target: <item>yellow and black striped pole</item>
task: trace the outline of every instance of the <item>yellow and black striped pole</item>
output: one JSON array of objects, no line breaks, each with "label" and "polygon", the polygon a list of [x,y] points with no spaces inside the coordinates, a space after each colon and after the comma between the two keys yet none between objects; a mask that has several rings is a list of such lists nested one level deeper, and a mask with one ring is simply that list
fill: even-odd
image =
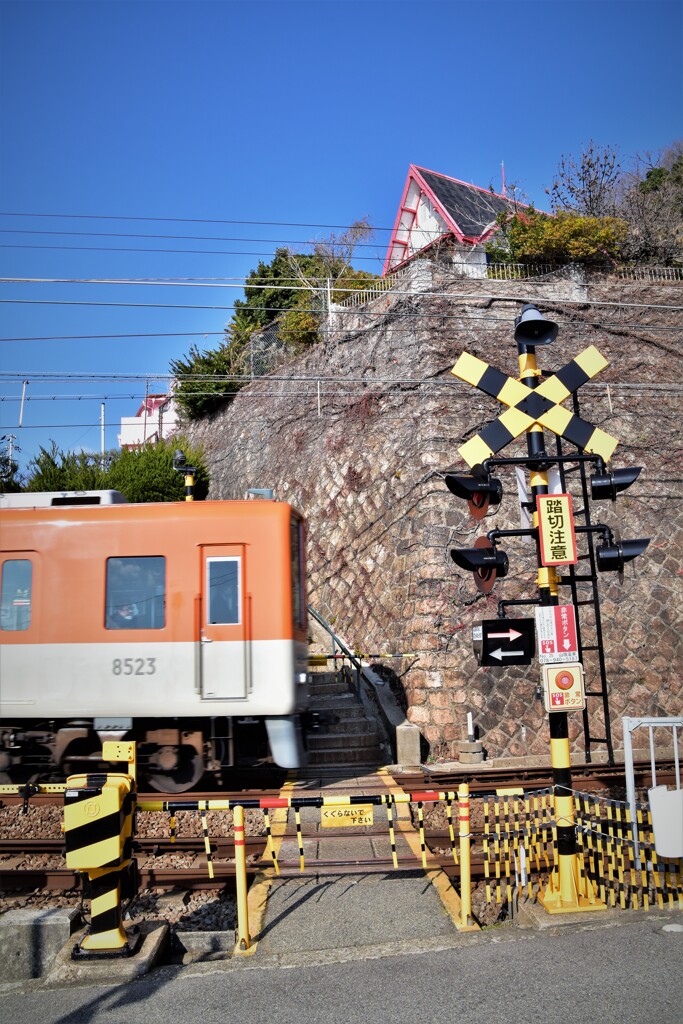
[{"label": "yellow and black striped pole", "polygon": [[194,478],[196,471],[196,467],[187,464],[187,460],[185,455],[182,450],[178,449],[174,452],[173,461],[173,468],[178,472],[182,472],[184,475],[185,501],[193,501]]},{"label": "yellow and black striped pole", "polygon": [[[549,716],[551,759],[553,782],[554,814],[557,832],[557,886],[553,884],[553,874],[540,900],[548,913],[570,912],[598,909],[595,900],[589,902],[579,891],[578,853],[568,731],[568,714],[564,711],[553,711]],[[549,494],[543,425],[535,421],[526,431],[528,456],[534,460],[530,465],[530,484],[533,504],[532,525],[536,532],[539,602],[541,606],[557,605],[559,579],[555,567],[542,565],[538,534],[539,522],[536,499],[540,495]],[[537,366],[535,344],[518,329],[515,334],[518,347],[519,380],[533,392],[540,383],[540,372]],[[555,324],[545,320],[552,340],[558,331]]]}]

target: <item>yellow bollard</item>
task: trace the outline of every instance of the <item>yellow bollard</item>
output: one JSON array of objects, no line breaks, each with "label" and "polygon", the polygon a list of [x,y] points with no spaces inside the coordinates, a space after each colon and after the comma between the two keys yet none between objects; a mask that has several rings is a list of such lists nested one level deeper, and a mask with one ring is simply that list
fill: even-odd
[{"label": "yellow bollard", "polygon": [[242,952],[248,950],[250,946],[247,891],[246,858],[244,823],[244,808],[238,805],[234,809],[234,835],[238,922],[237,933],[237,949]]},{"label": "yellow bollard", "polygon": [[468,928],[471,923],[471,874],[470,851],[470,815],[469,788],[467,784],[463,783],[458,788],[459,832],[460,860],[460,878],[461,928]]},{"label": "yellow bollard", "polygon": [[66,861],[67,867],[87,875],[86,893],[90,901],[91,920],[86,934],[72,952],[72,959],[124,956],[131,956],[136,950],[141,938],[140,932],[132,929],[128,933],[123,925],[121,901],[132,897],[138,889],[136,863],[132,856],[132,843],[136,797],[135,782],[130,776],[91,774],[68,777],[64,796],[64,822]]}]

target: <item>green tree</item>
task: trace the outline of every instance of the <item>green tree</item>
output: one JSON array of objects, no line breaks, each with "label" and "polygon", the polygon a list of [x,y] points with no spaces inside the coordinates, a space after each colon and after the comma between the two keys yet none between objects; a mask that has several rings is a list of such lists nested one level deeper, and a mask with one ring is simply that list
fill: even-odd
[{"label": "green tree", "polygon": [[62,451],[54,440],[48,447],[41,446],[38,455],[28,462],[26,491],[33,492],[71,490],[94,490],[107,488],[106,477],[111,453],[107,453],[104,458],[91,453]]},{"label": "green tree", "polygon": [[175,501],[184,500],[185,492],[184,473],[173,469],[174,453],[178,448],[184,452],[188,464],[196,469],[194,477],[194,500],[203,500],[208,493],[209,475],[200,451],[189,445],[184,438],[175,438],[170,441],[133,449],[124,449],[113,458],[107,473],[107,487],[121,491],[129,501],[134,503]]},{"label": "green tree", "polygon": [[177,383],[175,398],[189,419],[210,415],[232,398],[249,381],[252,371],[248,348],[251,336],[273,326],[279,343],[295,352],[320,340],[320,325],[329,282],[332,302],[339,302],[351,292],[367,285],[376,275],[352,268],[351,261],[356,246],[373,232],[365,219],[357,222],[341,233],[309,244],[310,252],[297,254],[285,247],[279,247],[270,263],[260,262],[245,280],[244,299],[236,300],[234,316],[226,328],[223,342],[215,349],[200,350],[195,344],[184,357],[171,361],[170,368]]},{"label": "green tree", "polygon": [[103,456],[92,453],[64,452],[53,440],[48,448],[41,447],[38,455],[28,463],[26,491],[32,492],[74,490],[78,491],[111,489],[120,491],[130,503],[184,500],[184,474],[173,469],[173,455],[177,448],[183,449],[188,464],[196,467],[194,495],[197,500],[205,498],[208,491],[209,476],[200,451],[190,445],[182,438],[175,438],[170,442],[163,441],[138,449],[111,450]]},{"label": "green tree", "polygon": [[494,262],[516,262],[523,263],[546,262],[562,264],[569,262],[588,263],[601,263],[617,259],[628,232],[628,227],[622,219],[611,217],[584,217],[565,211],[559,211],[554,217],[532,210],[517,213],[511,218],[501,218],[501,233],[486,249]]},{"label": "green tree", "polygon": [[683,254],[683,141],[679,141],[666,149],[662,154],[655,158],[649,155],[636,160],[634,168],[623,178],[620,200],[620,212],[629,225],[629,233],[623,254],[629,259],[641,262],[649,261],[666,264],[680,259]]},{"label": "green tree", "polygon": [[246,342],[254,331],[265,328],[276,320],[285,312],[300,305],[301,277],[297,271],[299,267],[305,279],[314,277],[318,265],[314,256],[307,254],[294,256],[287,247],[278,247],[270,264],[260,263],[247,277],[244,290],[245,298],[236,300],[233,320],[226,330],[226,336],[240,344]]},{"label": "green tree", "polygon": [[210,415],[232,397],[247,383],[242,359],[243,345],[225,340],[215,349],[201,350],[194,344],[185,356],[171,361],[170,368],[177,385],[174,394],[177,403],[190,419]]}]

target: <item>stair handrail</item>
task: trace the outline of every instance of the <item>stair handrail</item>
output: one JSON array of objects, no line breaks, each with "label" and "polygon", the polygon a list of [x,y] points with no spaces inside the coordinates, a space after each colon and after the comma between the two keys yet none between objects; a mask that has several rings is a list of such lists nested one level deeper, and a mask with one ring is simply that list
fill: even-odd
[{"label": "stair handrail", "polygon": [[356,676],[356,695],[360,700],[361,689],[361,685],[360,681],[362,676],[368,684],[373,685],[364,672],[362,664],[358,657],[353,653],[349,649],[339,637],[335,633],[331,625],[326,621],[322,615],[309,605],[307,611],[328,634],[332,640],[334,653],[334,644],[338,646],[346,658],[348,658],[355,670]]}]

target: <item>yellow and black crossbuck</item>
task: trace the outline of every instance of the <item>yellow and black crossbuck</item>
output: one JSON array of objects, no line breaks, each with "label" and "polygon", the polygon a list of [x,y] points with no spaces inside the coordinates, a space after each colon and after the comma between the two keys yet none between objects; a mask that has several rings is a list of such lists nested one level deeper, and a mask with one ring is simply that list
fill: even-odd
[{"label": "yellow and black crossbuck", "polygon": [[459,448],[458,452],[470,467],[483,463],[524,432],[537,425],[548,429],[586,452],[600,456],[605,462],[609,460],[619,441],[599,428],[562,407],[560,403],[609,364],[594,346],[590,346],[534,389],[492,367],[484,361],[467,353],[461,354],[451,372],[457,377],[503,403],[508,409],[476,435]]}]

